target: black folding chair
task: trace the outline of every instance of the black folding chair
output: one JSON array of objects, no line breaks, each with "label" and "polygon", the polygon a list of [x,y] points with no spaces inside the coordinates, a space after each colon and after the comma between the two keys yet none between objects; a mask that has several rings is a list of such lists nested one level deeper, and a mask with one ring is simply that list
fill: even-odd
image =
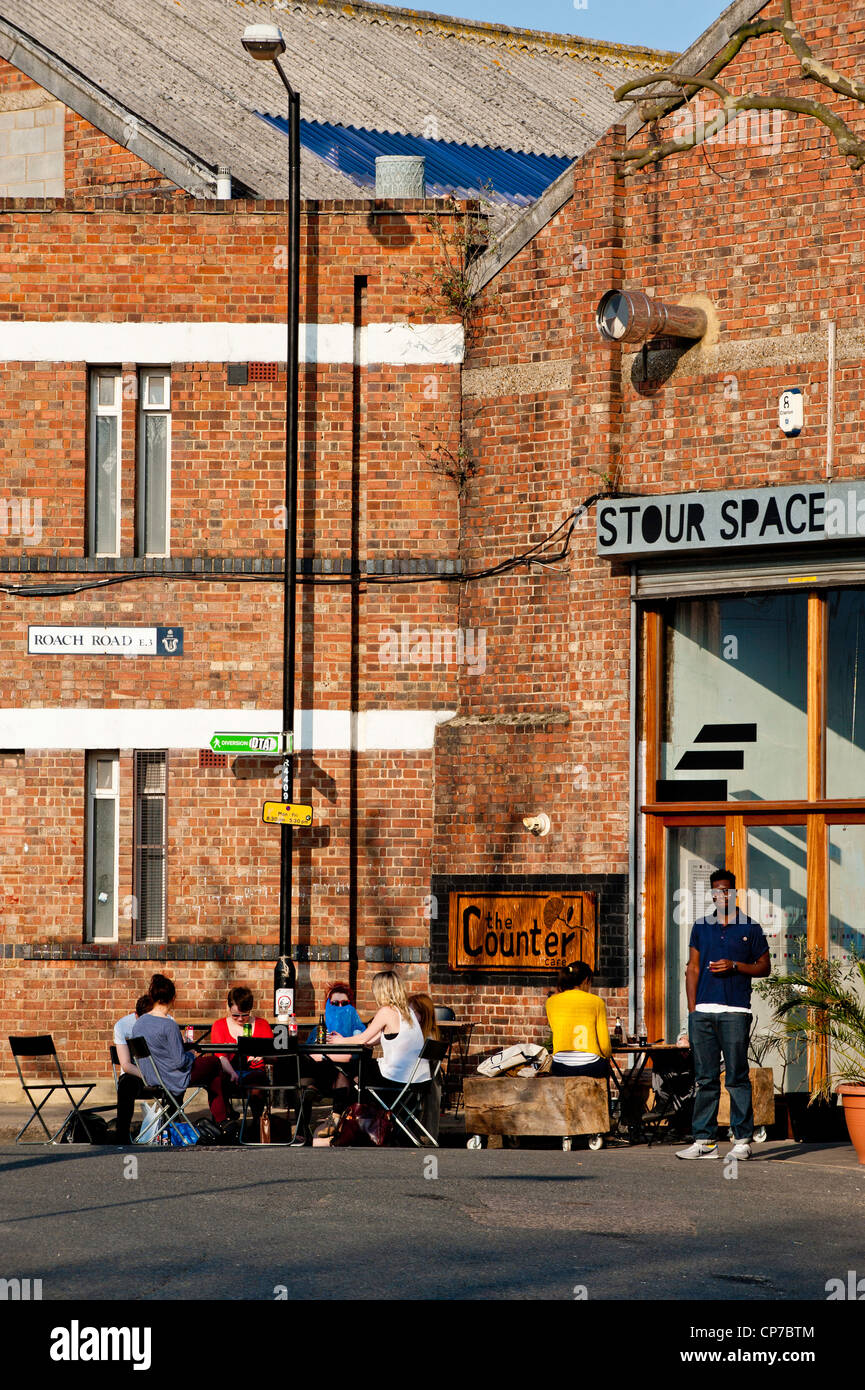
[{"label": "black folding chair", "polygon": [[[189,1097],[185,1092],[178,1097],[171,1091],[162,1079],[158,1066],[149,1048],[145,1038],[132,1036],[127,1040],[131,1056],[141,1071],[149,1090],[153,1093],[150,1098],[159,1101],[162,1106],[162,1112],[150,1141],[157,1144],[160,1135],[174,1123],[181,1122],[188,1124],[198,1138],[198,1131],[185,1110],[185,1106],[192,1103],[204,1088],[198,1085]],[[148,1083],[146,1069],[140,1065],[142,1061],[148,1062],[156,1077],[156,1084]]]},{"label": "black folding chair", "polygon": [[[16,1136],[16,1142],[29,1143],[57,1143],[75,1117],[79,1119],[90,1142],[94,1142],[84,1113],[81,1108],[99,1081],[69,1081],[65,1076],[51,1035],[36,1035],[23,1037],[8,1037],[22,1088],[34,1112]],[[71,1107],[57,1130],[52,1136],[41,1111],[57,1090],[64,1093]],[[21,1058],[48,1061],[54,1073],[50,1080],[26,1079],[21,1066]],[[37,1118],[46,1134],[46,1140],[23,1140],[22,1136]],[[41,1092],[45,1092],[38,1104],[34,1096]],[[72,1091],[84,1092],[77,1101]]]},{"label": "black folding chair", "polygon": [[[162,1089],[150,1086],[143,1080],[133,1076],[129,1076],[129,1081],[139,1081],[133,1104],[133,1116],[134,1114],[134,1107],[139,1101],[146,1102],[162,1099]],[[113,1078],[118,1095],[121,1082],[126,1074],[121,1070],[117,1047],[113,1042],[110,1046],[110,1054]]]},{"label": "black folding chair", "polygon": [[275,1038],[242,1037],[237,1039],[235,1054],[235,1069],[240,1072],[249,1058],[261,1058],[267,1067],[274,1067],[273,1074],[265,1073],[266,1080],[247,1074],[237,1088],[242,1107],[242,1114],[239,1141],[242,1145],[252,1091],[264,1092],[269,1107],[276,1092],[289,1091],[295,1093],[297,1114],[293,1138],[297,1137],[300,1128],[303,1093],[297,1039],[288,1037],[285,1029]]},{"label": "black folding chair", "polygon": [[[409,1078],[398,1093],[390,1099],[384,1098],[376,1091],[375,1086],[364,1082],[361,1074],[358,1083],[359,1095],[368,1094],[384,1109],[390,1111],[395,1122],[415,1147],[421,1147],[422,1140],[417,1134],[423,1136],[435,1147],[439,1147],[437,1139],[424,1127],[418,1115],[429,1086],[436,1081],[444,1058],[448,1051],[448,1042],[427,1038],[418,1056]],[[430,1071],[430,1081],[414,1082],[422,1062],[428,1062]],[[367,1056],[362,1053],[361,1072]],[[414,1134],[408,1126],[414,1126]]]}]

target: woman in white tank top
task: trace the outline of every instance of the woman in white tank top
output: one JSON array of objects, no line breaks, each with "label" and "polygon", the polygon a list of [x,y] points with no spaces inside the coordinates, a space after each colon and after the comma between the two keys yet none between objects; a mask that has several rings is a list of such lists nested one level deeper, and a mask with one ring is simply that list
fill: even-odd
[{"label": "woman in white tank top", "polygon": [[[364,1079],[374,1085],[379,1084],[390,1090],[400,1090],[414,1073],[413,1085],[431,1081],[428,1061],[423,1061],[414,1069],[424,1044],[424,1036],[417,1018],[409,1005],[401,982],[393,970],[376,973],[372,982],[373,995],[379,1008],[364,1033],[353,1037],[351,1042],[371,1045],[380,1041],[383,1055],[378,1064],[373,1063],[373,1074],[364,1066]],[[336,1035],[331,1035],[328,1040],[339,1041]]]}]

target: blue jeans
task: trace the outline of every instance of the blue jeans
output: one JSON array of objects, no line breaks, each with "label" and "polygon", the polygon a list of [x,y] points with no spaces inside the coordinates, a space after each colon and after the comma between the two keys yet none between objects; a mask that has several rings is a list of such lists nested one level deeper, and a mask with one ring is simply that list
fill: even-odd
[{"label": "blue jeans", "polygon": [[706,1013],[694,1012],[689,1015],[689,1036],[693,1053],[696,1085],[696,1093],[693,1110],[693,1133],[695,1140],[715,1141],[720,1091],[721,1054],[724,1060],[725,1084],[730,1096],[731,1125],[735,1139],[751,1140],[753,1136],[753,1105],[747,1053],[752,1017],[750,1013]]}]

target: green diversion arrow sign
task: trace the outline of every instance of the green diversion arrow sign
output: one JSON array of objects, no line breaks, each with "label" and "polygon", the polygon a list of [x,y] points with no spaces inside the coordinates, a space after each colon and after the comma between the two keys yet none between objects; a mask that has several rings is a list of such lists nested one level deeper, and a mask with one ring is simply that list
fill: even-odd
[{"label": "green diversion arrow sign", "polygon": [[281,753],[283,737],[281,733],[244,733],[216,732],[210,742],[210,747],[213,752],[252,755]]}]

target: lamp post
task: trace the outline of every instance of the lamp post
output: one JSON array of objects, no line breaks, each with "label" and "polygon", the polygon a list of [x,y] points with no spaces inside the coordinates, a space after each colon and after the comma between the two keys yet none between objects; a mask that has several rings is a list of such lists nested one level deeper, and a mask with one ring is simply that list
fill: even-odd
[{"label": "lamp post", "polygon": [[[269,24],[257,24],[246,27],[242,41],[244,49],[258,61],[272,61],[287,92],[289,103],[289,175],[287,327],[285,511],[285,536],[283,590],[283,732],[285,741],[282,768],[282,801],[293,801],[294,714],[298,419],[300,212],[300,96],[292,88],[278,60],[287,48],[279,27]],[[279,957],[274,974],[274,1010],[278,1017],[294,1014],[295,971],[292,956],[292,826],[280,825]]]}]

